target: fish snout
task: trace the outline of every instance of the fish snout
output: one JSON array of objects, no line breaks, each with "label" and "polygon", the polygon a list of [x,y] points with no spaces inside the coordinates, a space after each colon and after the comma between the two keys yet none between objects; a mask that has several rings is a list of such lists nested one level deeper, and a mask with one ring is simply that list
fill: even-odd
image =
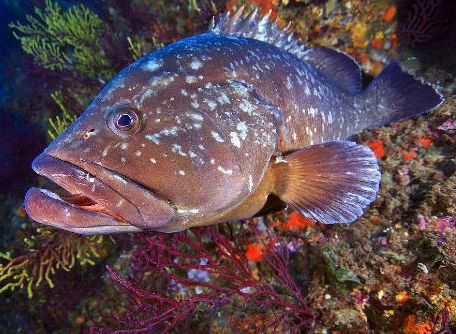
[{"label": "fish snout", "polygon": [[32,168],[36,173],[49,179],[65,190],[65,194],[58,194],[45,189],[33,188],[26,193],[24,206],[29,216],[34,220],[40,223],[81,234],[100,234],[152,230],[167,224],[175,218],[175,209],[169,202],[129,179],[98,164],[78,160],[77,165],[50,155],[46,152],[39,155],[32,163]]}]

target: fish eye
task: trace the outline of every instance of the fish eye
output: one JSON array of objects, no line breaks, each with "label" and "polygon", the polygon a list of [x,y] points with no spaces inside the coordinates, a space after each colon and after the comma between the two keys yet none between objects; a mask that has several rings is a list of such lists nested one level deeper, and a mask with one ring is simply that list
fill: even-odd
[{"label": "fish eye", "polygon": [[130,128],[134,123],[134,116],[133,118],[130,112],[126,113],[120,114],[116,122],[116,127],[120,130],[127,129],[125,128]]},{"label": "fish eye", "polygon": [[128,110],[117,111],[112,114],[111,115],[108,120],[108,125],[111,130],[115,133],[121,136],[130,135],[135,133],[139,130],[140,122],[140,118],[137,112],[131,109],[126,109]]}]

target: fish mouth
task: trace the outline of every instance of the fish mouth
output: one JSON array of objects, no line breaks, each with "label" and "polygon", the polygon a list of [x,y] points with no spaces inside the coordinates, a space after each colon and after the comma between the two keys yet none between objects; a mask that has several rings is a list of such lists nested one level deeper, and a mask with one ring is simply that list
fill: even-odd
[{"label": "fish mouth", "polygon": [[[24,204],[25,210],[32,219],[40,223],[80,234],[102,234],[140,231],[162,225],[171,219],[174,213],[173,208],[167,203],[156,198],[144,188],[106,168],[100,165],[83,161],[78,161],[79,166],[42,152],[32,163],[32,167],[35,172],[51,180],[63,189],[66,194],[58,194],[46,189],[32,188],[27,191]],[[144,218],[150,216],[150,212],[141,212],[142,208],[137,205],[138,202],[143,203],[147,199],[151,200],[152,211],[154,211],[154,201],[162,206],[155,204],[155,211],[159,220],[146,223]]]}]

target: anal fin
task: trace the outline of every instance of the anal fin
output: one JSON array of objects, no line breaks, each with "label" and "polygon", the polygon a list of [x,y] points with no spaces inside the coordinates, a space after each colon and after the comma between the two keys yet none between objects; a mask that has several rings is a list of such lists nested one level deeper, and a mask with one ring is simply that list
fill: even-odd
[{"label": "anal fin", "polygon": [[308,218],[327,224],[352,222],[361,216],[366,206],[374,200],[379,189],[380,173],[376,157],[368,147],[347,141],[334,141],[322,144],[310,146],[286,155],[273,166],[275,182],[274,192],[282,200],[296,209]]}]

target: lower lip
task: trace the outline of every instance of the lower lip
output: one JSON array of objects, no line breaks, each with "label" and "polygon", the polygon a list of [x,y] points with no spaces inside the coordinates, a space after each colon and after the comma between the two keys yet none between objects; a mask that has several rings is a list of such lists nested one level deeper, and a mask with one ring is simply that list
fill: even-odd
[{"label": "lower lip", "polygon": [[65,229],[76,227],[81,228],[94,227],[102,225],[120,225],[118,221],[108,215],[94,211],[85,210],[77,206],[72,205],[59,198],[58,195],[43,189],[32,188],[27,191],[25,198],[24,206],[27,213],[33,220],[43,224]]}]

